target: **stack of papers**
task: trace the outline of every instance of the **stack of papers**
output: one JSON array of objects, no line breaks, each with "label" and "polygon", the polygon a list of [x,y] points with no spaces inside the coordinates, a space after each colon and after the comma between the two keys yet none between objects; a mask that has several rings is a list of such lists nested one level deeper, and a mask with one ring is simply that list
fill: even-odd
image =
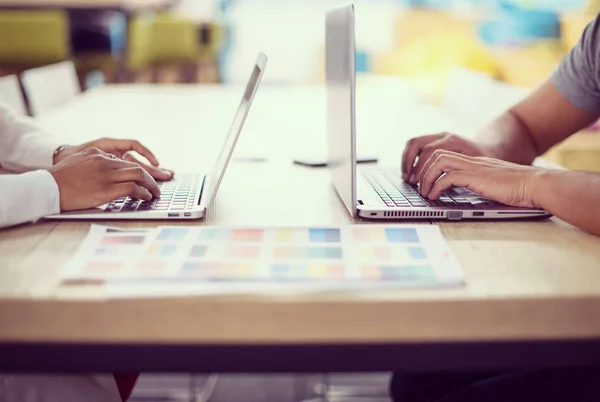
[{"label": "stack of papers", "polygon": [[384,287],[419,288],[464,285],[464,274],[437,227],[430,225],[353,225],[337,227],[193,227],[182,226],[135,230],[129,230],[93,225],[79,250],[64,267],[61,278],[64,283],[99,283],[123,286],[136,284],[187,285],[194,284],[195,293],[235,293],[302,290],[350,289]]}]

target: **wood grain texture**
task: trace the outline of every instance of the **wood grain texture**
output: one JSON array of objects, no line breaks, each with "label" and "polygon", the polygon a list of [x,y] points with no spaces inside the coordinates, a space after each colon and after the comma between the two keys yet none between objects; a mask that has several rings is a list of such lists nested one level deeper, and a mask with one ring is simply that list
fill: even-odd
[{"label": "wood grain texture", "polygon": [[[102,286],[57,286],[61,265],[73,254],[90,228],[90,222],[64,222],[22,226],[0,232],[0,341],[111,342],[175,344],[182,343],[337,343],[567,339],[590,339],[600,337],[600,264],[600,240],[556,219],[538,221],[438,223],[465,270],[468,283],[463,289],[347,291],[271,296],[249,295],[194,297],[163,297],[155,299],[108,300]],[[322,89],[264,87],[257,97],[235,155],[265,156],[267,163],[232,161],[214,205],[205,220],[177,223],[184,225],[293,225],[365,223],[351,219],[331,187],[326,171],[292,165],[292,156],[300,152],[316,152],[324,146]],[[100,135],[137,137],[157,151],[158,158],[179,169],[211,165],[239,100],[239,88],[163,86],[119,87],[96,90],[38,121],[43,128],[73,141],[83,141]],[[391,85],[386,90],[376,87],[362,102],[371,102],[371,111],[363,116],[371,121],[371,132],[359,134],[385,162],[398,160],[404,142],[416,132],[415,126],[421,118],[425,131],[444,124],[429,108],[425,113],[394,94],[401,89]],[[111,222],[121,227],[151,227],[162,222]],[[391,112],[400,109],[415,112],[398,117]],[[372,106],[382,99],[386,115]]]}]

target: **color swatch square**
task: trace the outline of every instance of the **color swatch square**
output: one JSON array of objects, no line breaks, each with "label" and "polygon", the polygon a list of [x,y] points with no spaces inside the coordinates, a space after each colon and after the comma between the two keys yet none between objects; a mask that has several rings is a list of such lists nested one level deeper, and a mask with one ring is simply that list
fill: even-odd
[{"label": "color swatch square", "polygon": [[197,262],[186,262],[182,265],[181,269],[184,271],[194,271],[199,269],[201,263]]},{"label": "color swatch square", "polygon": [[344,279],[345,275],[345,269],[343,265],[333,264],[311,264],[308,268],[309,275],[309,279],[314,280],[323,280]]},{"label": "color swatch square", "polygon": [[212,268],[212,272],[208,279],[217,281],[221,280],[248,280],[253,278],[252,271],[252,266],[247,264],[225,263],[215,263]]},{"label": "color swatch square", "polygon": [[159,234],[157,239],[161,241],[180,241],[184,239],[188,233],[188,228],[163,228]]},{"label": "color swatch square", "polygon": [[262,242],[264,235],[264,230],[260,229],[237,229],[232,231],[231,239],[232,241],[241,242]]},{"label": "color swatch square", "polygon": [[419,243],[419,238],[417,232],[415,228],[386,228],[385,233],[388,241],[394,243]]},{"label": "color swatch square", "polygon": [[397,272],[398,279],[406,281],[430,281],[435,279],[435,274],[432,267],[427,265],[421,266],[417,265],[415,266],[410,265],[398,267],[398,274]]},{"label": "color swatch square", "polygon": [[380,280],[381,278],[381,274],[380,270],[378,266],[366,265],[361,268],[362,275],[364,279],[369,280]]},{"label": "color swatch square", "polygon": [[258,257],[260,253],[260,247],[252,245],[253,246],[245,245],[231,245],[226,248],[225,253],[227,257],[236,258],[247,258],[254,259]]},{"label": "color swatch square", "polygon": [[94,254],[106,256],[107,255],[116,255],[122,252],[122,250],[117,247],[100,247],[95,250]]},{"label": "color swatch square", "polygon": [[393,266],[383,265],[385,266],[380,266],[380,273],[381,279],[385,281],[388,280],[390,281],[399,279],[398,274],[398,268],[394,266]]},{"label": "color swatch square", "polygon": [[317,259],[338,259],[342,258],[342,249],[338,247],[311,247],[309,250],[309,254],[310,258]]},{"label": "color swatch square", "polygon": [[208,249],[208,245],[194,245],[191,250],[190,252],[190,256],[193,257],[204,257],[206,254]]},{"label": "color swatch square", "polygon": [[354,239],[360,242],[386,242],[387,240],[384,232],[382,228],[376,227],[357,227],[353,229]]},{"label": "color swatch square", "polygon": [[315,280],[321,280],[327,277],[327,266],[325,265],[315,264],[311,264],[308,268],[309,275],[310,279]]},{"label": "color swatch square", "polygon": [[282,281],[297,281],[306,279],[306,266],[300,265],[277,264],[270,266],[270,275],[271,279]]},{"label": "color swatch square", "polygon": [[134,265],[134,271],[140,271],[143,273],[147,273],[149,272],[154,273],[158,273],[162,271],[166,268],[167,263],[164,261],[159,261],[150,260],[146,261],[140,261]]},{"label": "color swatch square", "polygon": [[120,262],[98,261],[91,261],[86,264],[85,269],[86,271],[99,272],[97,273],[104,272],[117,272],[124,269],[124,263]]},{"label": "color swatch square", "polygon": [[292,247],[282,246],[278,246],[274,248],[273,253],[273,257],[277,259],[288,259],[293,257],[293,249]]},{"label": "color swatch square", "polygon": [[328,276],[332,278],[333,279],[338,279],[345,278],[346,274],[346,270],[344,265],[336,264],[331,264],[327,266]]},{"label": "color swatch square", "polygon": [[254,278],[253,264],[224,263],[220,262],[187,262],[182,265],[182,275],[192,275],[208,281],[219,281],[242,280],[249,280]]},{"label": "color swatch square", "polygon": [[290,229],[277,229],[275,235],[275,240],[278,242],[290,242],[293,240],[294,234],[294,230]]},{"label": "color swatch square", "polygon": [[311,242],[319,242],[324,243],[335,242],[337,243],[341,241],[341,233],[339,229],[331,228],[310,228],[309,231],[309,238]]},{"label": "color swatch square", "polygon": [[168,256],[174,254],[177,250],[177,245],[173,244],[167,244],[155,243],[150,246],[148,250],[147,254],[151,255],[160,256]]},{"label": "color swatch square", "polygon": [[433,270],[430,266],[406,265],[399,266],[389,265],[379,266],[380,275],[380,279],[386,281],[398,281],[405,282],[426,281],[430,281],[435,279]]},{"label": "color swatch square", "polygon": [[217,264],[208,262],[202,262],[191,261],[185,262],[182,266],[182,275],[186,276],[191,275],[202,278],[210,278],[218,269]]},{"label": "color swatch square", "polygon": [[381,247],[377,246],[373,247],[367,246],[358,248],[358,254],[361,259],[366,260],[382,260],[387,261],[391,259],[391,252],[389,248],[385,247]]},{"label": "color swatch square", "polygon": [[423,260],[427,259],[427,255],[425,249],[421,247],[408,247],[408,252],[411,258],[415,260]]},{"label": "color swatch square", "polygon": [[106,245],[128,245],[141,244],[145,241],[145,236],[133,235],[135,236],[127,235],[121,236],[106,236],[101,239],[101,244]]},{"label": "color swatch square", "polygon": [[199,233],[198,238],[197,240],[201,242],[210,241],[217,239],[219,233],[220,233],[219,229],[211,228],[202,228]]}]

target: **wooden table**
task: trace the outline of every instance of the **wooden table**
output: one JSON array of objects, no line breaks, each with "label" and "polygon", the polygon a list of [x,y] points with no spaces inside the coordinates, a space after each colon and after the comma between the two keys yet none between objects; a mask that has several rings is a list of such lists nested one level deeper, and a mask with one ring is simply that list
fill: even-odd
[{"label": "wooden table", "polygon": [[[162,297],[154,299],[109,299],[102,287],[56,287],[61,265],[73,254],[89,229],[90,222],[47,222],[0,231],[0,370],[97,371],[120,369],[170,371],[252,372],[257,371],[355,371],[410,369],[508,368],[550,364],[563,365],[600,363],[600,239],[554,219],[541,221],[517,222],[438,223],[466,272],[468,285],[461,289],[393,291],[348,291],[306,295],[264,296],[255,295]],[[352,221],[329,185],[326,171],[295,166],[290,159],[295,153],[324,147],[324,91],[317,87],[264,87],[260,89],[235,155],[268,157],[265,163],[236,161],[228,170],[213,209],[203,221],[181,223],[187,225],[265,225],[346,224]],[[242,91],[238,88],[179,86],[119,86],[92,91],[67,106],[40,119],[40,125],[67,139],[83,141],[101,135],[139,138],[153,148],[164,163],[179,169],[208,165],[229,124]],[[448,124],[432,109],[414,102],[400,83],[374,80],[359,83],[359,146],[369,141],[372,151],[382,155],[381,162],[399,162],[403,142],[410,136]],[[121,222],[122,227],[151,227],[157,222]]]}]

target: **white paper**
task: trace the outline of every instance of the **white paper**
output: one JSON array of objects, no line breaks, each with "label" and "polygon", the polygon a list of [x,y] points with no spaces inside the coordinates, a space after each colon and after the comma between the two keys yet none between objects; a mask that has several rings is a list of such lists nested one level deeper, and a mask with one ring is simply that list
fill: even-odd
[{"label": "white paper", "polygon": [[125,230],[93,225],[76,255],[65,265],[62,278],[65,283],[103,282],[111,296],[127,297],[224,294],[228,293],[281,294],[376,288],[432,288],[464,285],[464,274],[437,226],[429,225],[352,225],[337,227],[191,227],[183,226],[136,230]]}]

